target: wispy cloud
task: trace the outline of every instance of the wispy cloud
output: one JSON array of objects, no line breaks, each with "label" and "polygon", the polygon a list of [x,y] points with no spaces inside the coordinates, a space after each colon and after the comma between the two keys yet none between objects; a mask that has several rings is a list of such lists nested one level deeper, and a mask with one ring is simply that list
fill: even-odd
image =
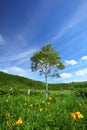
[{"label": "wispy cloud", "polygon": [[3,36],[0,34],[0,45],[4,45],[6,42]]},{"label": "wispy cloud", "polygon": [[74,25],[77,25],[80,21],[81,23],[81,19],[82,21],[87,15],[86,11],[87,13],[87,0],[86,2],[82,2],[84,3],[80,5],[79,8],[78,7],[75,13],[68,21],[65,26],[66,27],[63,27],[60,31],[60,33],[58,29],[58,33],[49,40],[50,41],[56,41],[57,40],[66,33],[66,32],[74,27],[76,26]]},{"label": "wispy cloud", "polygon": [[68,65],[68,64],[73,65],[77,64],[77,61],[73,59],[71,60],[65,60],[65,64]]},{"label": "wispy cloud", "polygon": [[3,68],[5,69],[0,69],[0,71],[1,71],[11,74],[23,76],[26,75],[27,71],[25,69],[15,66],[11,66],[13,67]]},{"label": "wispy cloud", "polygon": [[10,60],[11,61],[23,59],[23,58],[28,57],[37,50],[33,49],[32,50],[26,51],[22,53],[21,53],[18,55],[17,55],[10,57],[9,61]]},{"label": "wispy cloud", "polygon": [[[10,57],[5,57],[3,60],[3,57],[0,61],[0,62],[13,61],[18,61],[18,62],[25,61],[25,59],[30,57],[36,50],[35,49],[32,49],[25,51],[16,55],[8,56]],[[20,61],[20,60],[21,60],[22,61]]]}]

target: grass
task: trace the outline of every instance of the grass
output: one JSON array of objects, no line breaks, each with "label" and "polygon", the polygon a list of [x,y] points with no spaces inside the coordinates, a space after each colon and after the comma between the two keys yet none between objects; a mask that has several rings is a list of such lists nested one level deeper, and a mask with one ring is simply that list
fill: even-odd
[{"label": "grass", "polygon": [[[38,91],[37,94],[34,95],[34,93],[29,95],[25,94],[22,95],[18,94],[14,96],[15,95],[5,95],[0,98],[0,130],[86,130],[87,128],[87,99],[77,96],[73,93],[70,94],[70,92],[66,91],[61,92],[57,91],[54,93],[50,92],[49,96],[51,96],[46,100],[44,95]],[[71,113],[75,112],[79,112],[78,111],[83,115],[83,118],[79,119],[74,119],[71,115]],[[16,121],[17,122],[20,117],[22,119],[22,123],[19,122],[19,125],[16,125]]]},{"label": "grass", "polygon": [[[45,84],[40,82],[34,81],[33,80],[17,76],[9,75],[1,72],[0,75],[0,130],[87,130],[87,96],[86,98],[87,90],[87,82],[76,83],[64,84],[49,84],[49,97],[47,100],[45,97]],[[29,88],[31,91],[29,96],[27,92]],[[84,95],[85,92],[85,97]]]}]

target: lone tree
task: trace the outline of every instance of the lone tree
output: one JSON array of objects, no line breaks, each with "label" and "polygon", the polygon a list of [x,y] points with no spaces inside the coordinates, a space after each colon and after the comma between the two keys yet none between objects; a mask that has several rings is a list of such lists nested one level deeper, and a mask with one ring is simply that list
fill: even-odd
[{"label": "lone tree", "polygon": [[40,51],[35,52],[31,58],[31,68],[33,72],[39,70],[40,75],[44,74],[45,76],[46,90],[46,98],[48,98],[48,80],[47,82],[48,76],[55,77],[60,77],[59,73],[58,75],[58,70],[63,70],[65,68],[61,61],[61,57],[59,56],[58,52],[57,52],[53,49],[51,44],[49,44],[47,45],[42,47]]}]

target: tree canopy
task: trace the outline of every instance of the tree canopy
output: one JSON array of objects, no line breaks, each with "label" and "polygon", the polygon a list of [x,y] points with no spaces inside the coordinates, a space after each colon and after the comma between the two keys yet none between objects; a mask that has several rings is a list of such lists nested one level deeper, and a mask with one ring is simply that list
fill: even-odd
[{"label": "tree canopy", "polygon": [[48,85],[47,80],[48,76],[55,77],[60,77],[59,72],[58,74],[58,70],[63,70],[65,68],[62,62],[61,61],[61,57],[60,57],[58,52],[53,49],[51,44],[49,44],[47,45],[42,47],[40,51],[35,52],[31,58],[31,67],[32,71],[36,71],[39,70],[40,75],[44,74],[45,75],[45,79],[47,91],[48,91]]}]

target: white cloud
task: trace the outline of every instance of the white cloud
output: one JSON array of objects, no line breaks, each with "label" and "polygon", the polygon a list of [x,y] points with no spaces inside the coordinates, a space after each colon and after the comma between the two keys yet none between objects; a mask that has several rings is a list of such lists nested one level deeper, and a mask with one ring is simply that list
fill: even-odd
[{"label": "white cloud", "polygon": [[76,72],[76,76],[83,76],[87,75],[87,68],[80,70]]},{"label": "white cloud", "polygon": [[87,56],[84,56],[80,59],[84,60],[87,60]]},{"label": "white cloud", "polygon": [[6,42],[2,35],[0,33],[0,45],[4,45]]},{"label": "white cloud", "polygon": [[68,73],[63,73],[59,76],[61,76],[61,78],[71,78],[72,76],[72,74]]},{"label": "white cloud", "polygon": [[72,59],[73,60],[65,60],[65,63],[68,64],[73,65],[77,64],[77,61]]}]

